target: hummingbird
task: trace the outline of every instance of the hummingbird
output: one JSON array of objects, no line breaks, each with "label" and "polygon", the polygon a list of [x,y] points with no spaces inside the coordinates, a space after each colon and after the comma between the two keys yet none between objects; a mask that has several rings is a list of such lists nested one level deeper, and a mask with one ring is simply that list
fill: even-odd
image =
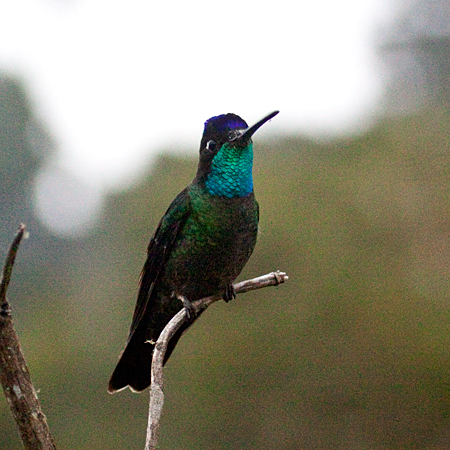
[{"label": "hummingbird", "polygon": [[[252,135],[264,124],[277,115],[279,111],[274,111],[249,127],[241,117],[230,113],[213,117],[206,121],[200,147],[198,168],[195,178],[173,201],[160,221],[148,247],[146,260],[141,274],[139,292],[127,342],[109,382],[108,391],[113,393],[129,386],[132,391],[139,392],[150,386],[152,352],[158,337],[171,318],[184,307],[180,295],[189,302],[220,293],[227,302],[235,296],[232,284],[246,264],[256,244],[259,218],[259,207],[254,195],[252,174],[253,158]],[[200,313],[195,316],[191,315],[169,342],[164,361],[168,360],[183,332],[199,317]]]}]

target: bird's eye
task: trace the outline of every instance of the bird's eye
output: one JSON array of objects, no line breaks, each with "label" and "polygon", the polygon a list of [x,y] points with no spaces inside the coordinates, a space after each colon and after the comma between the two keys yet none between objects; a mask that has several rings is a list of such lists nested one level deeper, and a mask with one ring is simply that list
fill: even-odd
[{"label": "bird's eye", "polygon": [[207,142],[206,147],[207,150],[212,152],[216,150],[217,146],[216,142],[213,140],[211,140]]}]

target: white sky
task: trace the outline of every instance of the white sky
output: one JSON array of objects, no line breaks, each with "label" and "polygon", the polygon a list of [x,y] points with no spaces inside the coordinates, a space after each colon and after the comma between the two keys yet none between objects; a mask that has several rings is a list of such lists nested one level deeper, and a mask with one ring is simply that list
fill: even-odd
[{"label": "white sky", "polygon": [[81,178],[95,182],[104,189],[117,188],[131,183],[148,164],[152,152],[181,145],[197,152],[204,121],[214,115],[231,112],[241,115],[250,124],[276,108],[282,112],[257,134],[306,132],[310,134],[344,132],[364,123],[371,115],[382,92],[382,84],[373,37],[392,17],[390,0],[318,0],[314,1],[280,0],[273,1],[235,0],[216,2],[212,0],[170,1],[132,0],[127,2],[111,0],[0,0],[0,70],[18,75],[25,81],[37,112],[56,139],[59,146],[59,155],[55,163]]}]

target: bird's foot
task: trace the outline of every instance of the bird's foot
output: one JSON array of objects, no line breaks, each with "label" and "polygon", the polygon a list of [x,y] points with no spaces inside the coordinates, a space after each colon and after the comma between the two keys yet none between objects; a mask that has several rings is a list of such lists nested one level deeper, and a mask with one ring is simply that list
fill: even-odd
[{"label": "bird's foot", "polygon": [[196,311],[192,304],[185,296],[178,294],[177,293],[177,297],[182,303],[184,308],[185,308],[187,319],[190,320],[196,317]]},{"label": "bird's foot", "polygon": [[228,303],[231,300],[236,298],[236,293],[233,284],[230,283],[229,286],[228,284],[223,295],[223,300]]}]

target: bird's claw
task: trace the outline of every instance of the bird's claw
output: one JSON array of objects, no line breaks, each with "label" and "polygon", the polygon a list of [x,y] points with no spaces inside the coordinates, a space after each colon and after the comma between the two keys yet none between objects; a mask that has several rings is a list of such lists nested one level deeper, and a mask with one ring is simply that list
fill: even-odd
[{"label": "bird's claw", "polygon": [[195,309],[192,304],[185,296],[178,294],[177,293],[177,298],[181,301],[186,312],[187,320],[189,320],[193,319],[197,315]]},{"label": "bird's claw", "polygon": [[223,300],[228,303],[231,300],[236,298],[236,293],[234,287],[234,285],[230,283],[229,286],[228,284],[223,295]]}]

